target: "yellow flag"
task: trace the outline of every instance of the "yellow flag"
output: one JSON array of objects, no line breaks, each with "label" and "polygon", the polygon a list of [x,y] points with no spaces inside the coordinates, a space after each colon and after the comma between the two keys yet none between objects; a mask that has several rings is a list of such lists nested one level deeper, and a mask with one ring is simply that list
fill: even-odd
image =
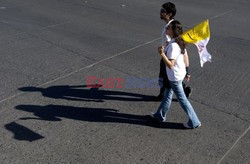
[{"label": "yellow flag", "polygon": [[182,37],[185,42],[194,44],[197,46],[199,55],[200,57],[200,62],[202,68],[203,66],[203,64],[208,61],[212,62],[211,61],[211,56],[208,52],[206,48],[206,46],[210,38],[210,33],[209,22],[210,21],[206,20],[205,21],[186,31],[182,34]]},{"label": "yellow flag", "polygon": [[199,41],[203,40],[207,38],[210,38],[210,35],[209,22],[210,21],[206,20],[201,23],[197,25],[191,29],[188,30],[183,33],[182,36],[183,40],[188,43],[193,43],[193,44],[198,42]]}]

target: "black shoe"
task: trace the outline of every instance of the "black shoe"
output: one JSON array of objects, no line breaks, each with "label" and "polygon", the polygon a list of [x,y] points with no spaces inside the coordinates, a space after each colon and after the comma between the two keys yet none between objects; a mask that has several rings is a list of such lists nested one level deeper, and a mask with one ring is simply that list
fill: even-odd
[{"label": "black shoe", "polygon": [[154,100],[152,101],[162,101],[163,97],[164,96],[160,94],[152,99]]},{"label": "black shoe", "polygon": [[187,86],[189,87],[185,87],[184,91],[187,98],[189,98],[192,92],[192,91],[191,87]]}]

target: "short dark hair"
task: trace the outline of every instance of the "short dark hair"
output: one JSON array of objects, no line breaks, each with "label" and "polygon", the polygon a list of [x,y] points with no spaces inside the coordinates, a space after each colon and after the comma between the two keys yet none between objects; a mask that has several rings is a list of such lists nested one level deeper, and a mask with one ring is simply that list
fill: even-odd
[{"label": "short dark hair", "polygon": [[164,3],[162,6],[164,10],[165,8],[165,10],[167,14],[171,13],[172,15],[171,14],[171,19],[173,19],[176,14],[176,8],[174,4],[170,2],[166,2],[168,3]]}]

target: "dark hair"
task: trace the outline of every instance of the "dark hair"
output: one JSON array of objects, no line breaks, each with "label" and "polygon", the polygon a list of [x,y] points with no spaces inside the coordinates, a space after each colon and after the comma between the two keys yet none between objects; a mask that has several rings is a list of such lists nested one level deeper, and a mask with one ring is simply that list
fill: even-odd
[{"label": "dark hair", "polygon": [[174,4],[170,2],[166,2],[168,3],[164,3],[162,6],[164,10],[165,8],[165,10],[167,14],[171,13],[172,14],[170,18],[171,19],[173,19],[176,14],[176,8]]},{"label": "dark hair", "polygon": [[181,50],[181,53],[184,54],[185,52],[186,43],[184,41],[181,36],[183,33],[183,31],[182,26],[180,22],[176,20],[173,20],[169,25],[170,29],[171,28],[173,32],[173,38],[175,38],[175,41],[179,46]]}]

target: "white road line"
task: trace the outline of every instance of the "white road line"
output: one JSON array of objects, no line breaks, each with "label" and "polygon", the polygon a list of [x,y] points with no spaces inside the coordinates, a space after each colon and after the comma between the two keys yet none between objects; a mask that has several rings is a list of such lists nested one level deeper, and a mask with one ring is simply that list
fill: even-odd
[{"label": "white road line", "polygon": [[[228,150],[222,157],[218,162],[217,164],[220,164],[231,151],[243,137],[246,135],[250,128],[250,125],[238,138],[235,142]],[[219,14],[209,18],[209,20],[212,20],[225,15],[233,12],[235,10],[233,9],[228,11],[227,11],[223,13]]]},{"label": "white road line", "polygon": [[[152,43],[162,38],[160,37],[155,39],[154,39],[150,41],[144,43],[134,47],[126,50],[114,55],[101,60],[87,66],[74,71],[65,75],[55,79],[42,84],[37,87],[40,87],[46,85],[53,82],[64,78],[76,73],[81,71],[92,67],[98,64],[113,58],[128,52],[144,46],[148,44]],[[1,104],[1,100],[0,102]]]},{"label": "white road line", "polygon": [[235,10],[233,9],[222,13],[209,18],[209,20],[212,20],[227,14],[233,12]]},{"label": "white road line", "polygon": [[242,138],[246,135],[250,128],[250,125],[238,138],[235,142],[231,147],[230,149],[229,147],[229,149],[218,162],[217,164],[220,164],[230,152],[237,144],[241,139]]},{"label": "white road line", "polygon": [[[150,44],[162,38],[160,37],[155,39],[154,39],[150,41],[144,43],[134,47],[121,52],[114,55],[106,58],[94,63],[79,69],[69,73],[65,75],[52,80],[37,86],[37,87],[41,87],[56,81],[64,78],[81,71],[92,67],[98,64],[108,60],[116,57],[123,54],[136,49],[144,46],[148,44]],[[16,94],[1,100],[0,101],[1,104],[3,102],[11,99],[21,95],[25,93],[23,91],[22,93],[18,93]]]},{"label": "white road line", "polygon": [[[150,41],[144,43],[140,45],[136,46],[132,48],[119,53],[104,59],[87,66],[79,69],[70,73],[53,80],[50,81],[42,84],[37,87],[40,87],[53,82],[66,77],[83,70],[86,69],[93,67],[95,65],[108,60],[125,53],[141,47],[148,44],[155,42],[157,40],[161,39],[161,37],[154,39]],[[70,23],[69,21],[67,22],[61,23],[44,27],[40,28],[39,30],[47,29],[53,27]],[[217,15],[210,18],[208,19],[214,19],[219,17],[225,15],[234,11],[234,9],[227,11],[223,13]],[[11,99],[20,95],[24,93],[19,93],[12,96],[6,98],[2,100],[0,100],[0,104],[1,103],[7,100]],[[22,32],[18,34],[16,35],[19,35],[27,32]]]},{"label": "white road line", "polygon": [[[39,28],[34,30],[35,31],[43,30],[51,28],[58,26],[68,24],[72,22],[68,21],[66,22],[60,23],[47,26]],[[13,34],[0,38],[0,39],[4,39],[13,37],[24,34],[29,34],[29,32],[27,32],[23,31],[25,32],[21,32],[14,34]],[[0,21],[0,23],[6,24],[9,25],[12,23],[5,21]],[[18,30],[20,30],[19,28]]]},{"label": "white road line", "polygon": [[67,24],[71,23],[69,20],[68,22],[59,23],[57,24],[51,25],[44,27],[38,29],[41,30],[42,30],[54,27]]}]

